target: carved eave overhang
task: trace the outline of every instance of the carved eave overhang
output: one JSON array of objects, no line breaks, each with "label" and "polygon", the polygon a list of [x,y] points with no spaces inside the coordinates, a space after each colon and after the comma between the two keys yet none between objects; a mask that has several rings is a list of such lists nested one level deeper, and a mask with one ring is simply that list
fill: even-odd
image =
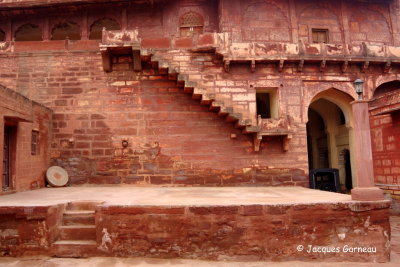
[{"label": "carved eave overhang", "polygon": [[133,30],[129,31],[107,31],[103,28],[102,35],[102,41],[99,45],[102,57],[102,62],[104,71],[108,72],[112,71],[112,60],[111,56],[121,54],[127,55],[128,54],[132,55],[133,61],[133,69],[136,71],[142,71],[141,58],[141,40],[138,36],[138,29]]},{"label": "carved eave overhang", "polygon": [[305,63],[319,64],[321,73],[325,70],[329,64],[333,63],[337,64],[341,64],[341,69],[344,74],[347,71],[349,64],[358,64],[360,68],[361,72],[365,72],[371,64],[378,64],[382,66],[384,72],[388,72],[394,64],[400,64],[400,47],[383,45],[381,46],[363,44],[357,45],[327,44],[319,43],[321,44],[267,43],[248,42],[246,43],[233,43],[223,46],[224,48],[217,49],[217,53],[223,56],[225,71],[229,71],[231,62],[248,63],[251,71],[254,71],[257,63],[275,63],[279,72],[282,71],[286,63],[293,63],[297,64],[297,71],[302,72]]},{"label": "carved eave overhang", "polygon": [[373,98],[369,103],[369,110],[371,114],[372,115],[376,115],[391,114],[395,112],[400,110],[400,94],[399,90],[395,90]]},{"label": "carved eave overhang", "polygon": [[71,5],[78,6],[76,5],[94,4],[111,3],[115,2],[122,3],[134,4],[141,5],[139,4],[153,5],[159,3],[165,3],[167,0],[48,0],[44,1],[40,0],[4,0],[0,2],[0,11],[3,10],[29,9],[35,8],[51,7]]}]

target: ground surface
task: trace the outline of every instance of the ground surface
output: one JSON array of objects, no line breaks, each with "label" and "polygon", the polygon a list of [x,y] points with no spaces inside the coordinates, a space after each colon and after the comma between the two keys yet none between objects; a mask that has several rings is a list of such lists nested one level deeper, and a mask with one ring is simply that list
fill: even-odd
[{"label": "ground surface", "polygon": [[172,205],[176,206],[217,205],[237,205],[260,204],[301,204],[347,202],[352,200],[350,195],[334,193],[300,187],[173,187],[175,188],[167,187],[109,187],[78,187],[46,188],[2,196],[0,198],[0,206],[33,206],[50,205],[70,202],[71,201],[83,201],[91,200],[95,201],[108,200],[103,204],[118,205]]},{"label": "ground surface", "polygon": [[286,267],[346,267],[356,267],[360,266],[367,267],[396,267],[400,266],[400,216],[391,217],[392,233],[392,240],[391,244],[392,250],[390,263],[364,263],[342,262],[335,263],[333,262],[302,262],[294,261],[277,263],[265,262],[222,262],[174,259],[170,260],[154,259],[132,258],[104,258],[98,257],[83,259],[57,258],[48,258],[50,257],[40,258],[37,257],[33,258],[0,258],[0,266],[21,267],[70,267],[68,266],[77,267],[126,267],[130,266],[145,267],[167,266],[190,267],[263,267],[267,266]]}]

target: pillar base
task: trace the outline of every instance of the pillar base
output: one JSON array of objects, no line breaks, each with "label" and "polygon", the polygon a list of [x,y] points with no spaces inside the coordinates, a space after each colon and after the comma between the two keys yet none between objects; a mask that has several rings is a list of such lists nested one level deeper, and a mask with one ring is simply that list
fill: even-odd
[{"label": "pillar base", "polygon": [[376,187],[357,187],[351,190],[351,194],[352,200],[361,201],[375,201],[384,200],[383,190],[380,189]]}]

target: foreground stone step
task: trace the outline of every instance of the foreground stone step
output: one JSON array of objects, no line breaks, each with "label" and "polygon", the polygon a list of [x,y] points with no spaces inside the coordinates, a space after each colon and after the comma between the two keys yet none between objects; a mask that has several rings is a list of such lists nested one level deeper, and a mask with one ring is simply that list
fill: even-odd
[{"label": "foreground stone step", "polygon": [[53,256],[60,257],[88,257],[96,255],[98,255],[97,244],[97,242],[92,240],[61,240],[54,243],[53,244]]},{"label": "foreground stone step", "polygon": [[95,241],[96,239],[96,229],[94,225],[64,225],[60,227],[60,239],[63,240],[91,240]]},{"label": "foreground stone step", "polygon": [[86,210],[90,210],[94,211],[95,210],[97,205],[101,204],[101,202],[95,201],[80,201],[78,202],[69,202],[66,208],[66,210],[71,211]]},{"label": "foreground stone step", "polygon": [[68,210],[64,212],[63,217],[63,221],[62,225],[95,225],[95,211],[84,211],[80,210],[76,211],[68,211]]}]

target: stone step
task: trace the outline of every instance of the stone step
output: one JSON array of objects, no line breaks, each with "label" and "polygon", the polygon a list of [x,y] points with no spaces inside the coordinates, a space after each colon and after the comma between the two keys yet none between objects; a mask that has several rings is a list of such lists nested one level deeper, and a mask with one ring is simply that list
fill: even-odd
[{"label": "stone step", "polygon": [[63,217],[62,225],[95,225],[95,212],[93,211],[68,211],[68,210],[64,212]]},{"label": "stone step", "polygon": [[225,119],[228,122],[236,122],[242,118],[242,115],[239,113],[229,113]]},{"label": "stone step", "polygon": [[201,97],[201,105],[210,105],[215,99],[215,95],[211,94],[203,94]]},{"label": "stone step", "polygon": [[52,248],[53,256],[60,257],[87,257],[99,255],[99,253],[97,247],[97,242],[92,240],[62,240],[54,242]]},{"label": "stone step", "polygon": [[60,239],[63,240],[91,240],[95,241],[96,239],[96,227],[93,225],[62,225],[64,226],[60,226]]},{"label": "stone step", "polygon": [[233,108],[229,107],[227,107],[221,106],[219,112],[218,110],[218,115],[222,117],[227,116],[229,114],[233,112]]},{"label": "stone step", "polygon": [[69,202],[66,208],[66,210],[70,211],[85,210],[89,210],[93,211],[95,210],[97,205],[101,204],[101,202],[97,201],[78,201],[76,202]]},{"label": "stone step", "polygon": [[188,94],[192,94],[194,90],[194,88],[192,87],[184,87],[184,92]]}]

